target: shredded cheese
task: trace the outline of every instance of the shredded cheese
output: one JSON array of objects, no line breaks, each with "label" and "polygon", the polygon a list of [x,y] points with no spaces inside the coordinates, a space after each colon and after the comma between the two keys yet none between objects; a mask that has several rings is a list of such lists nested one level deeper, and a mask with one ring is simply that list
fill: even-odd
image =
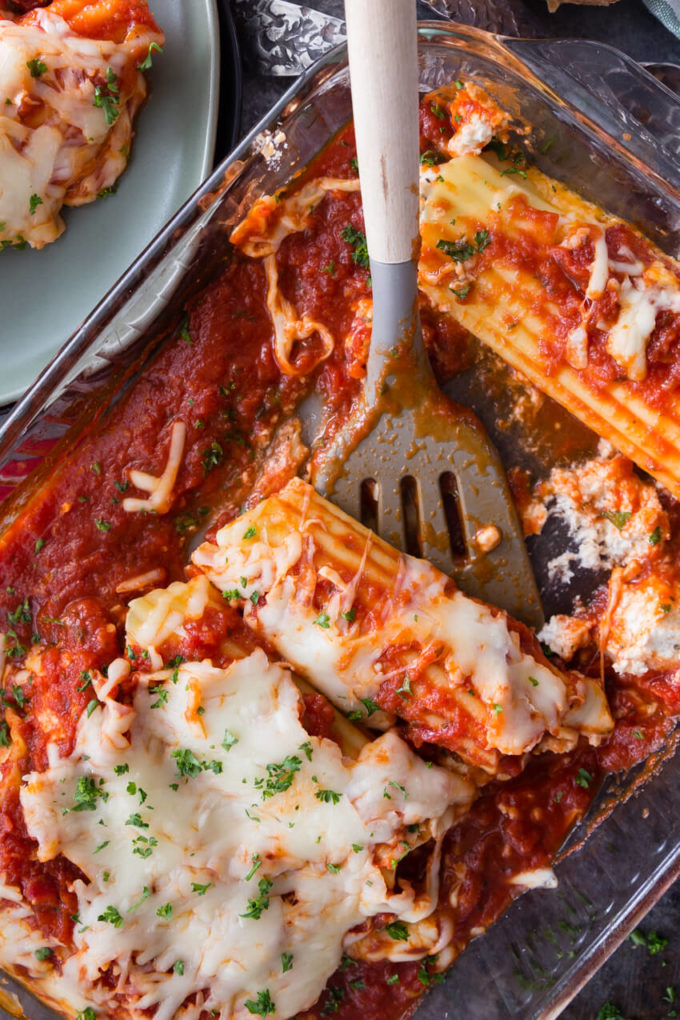
[{"label": "shredded cheese", "polygon": [[129,480],[137,488],[150,493],[148,498],[125,497],[122,504],[124,510],[128,512],[153,512],[164,514],[169,510],[172,504],[172,492],[182,460],[186,436],[186,424],[182,421],[174,421],[172,428],[168,456],[164,470],[159,477],[134,469],[128,471]]}]

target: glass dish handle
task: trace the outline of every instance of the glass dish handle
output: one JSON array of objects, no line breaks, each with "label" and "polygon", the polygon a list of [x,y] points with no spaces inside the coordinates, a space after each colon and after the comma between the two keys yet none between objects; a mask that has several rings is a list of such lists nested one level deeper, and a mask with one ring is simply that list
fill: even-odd
[{"label": "glass dish handle", "polygon": [[519,39],[505,36],[502,41],[508,50],[523,61],[560,96],[574,105],[619,142],[633,155],[675,187],[680,187],[680,102],[674,93],[634,60],[613,47],[597,42],[579,40]]}]

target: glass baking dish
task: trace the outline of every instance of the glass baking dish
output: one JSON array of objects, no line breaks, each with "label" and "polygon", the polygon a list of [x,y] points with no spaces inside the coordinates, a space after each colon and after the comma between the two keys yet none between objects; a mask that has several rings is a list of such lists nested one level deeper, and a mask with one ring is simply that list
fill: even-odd
[{"label": "glass baking dish", "polygon": [[[0,530],[19,512],[26,497],[120,393],[181,318],[185,295],[203,287],[228,253],[230,228],[259,194],[273,192],[300,170],[349,118],[351,109],[345,50],[332,51],[304,75],[159,234],[63,348],[3,424],[0,443]],[[463,1016],[470,1020],[517,1017],[533,1020],[554,1018],[680,873],[680,768],[673,743],[651,761],[623,777],[610,776],[584,823],[572,833],[556,867],[558,890],[535,890],[522,896],[487,933],[477,938],[423,1001],[417,1015],[424,1020]],[[680,108],[673,96],[630,60],[609,47],[579,42],[502,39],[474,29],[437,23],[421,24],[421,86],[426,91],[461,77],[474,78],[532,130],[525,141],[542,170],[576,187],[584,196],[641,227],[660,247],[674,255],[680,247],[680,172],[673,148]],[[31,1020],[55,1016],[11,981]]]}]

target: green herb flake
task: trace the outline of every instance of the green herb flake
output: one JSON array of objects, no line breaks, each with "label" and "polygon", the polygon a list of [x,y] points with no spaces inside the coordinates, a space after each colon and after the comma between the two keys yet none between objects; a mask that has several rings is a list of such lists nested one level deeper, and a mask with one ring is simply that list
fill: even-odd
[{"label": "green herb flake", "polygon": [[158,908],[155,915],[163,919],[167,919],[171,917],[173,908],[171,903],[166,903]]},{"label": "green herb flake", "polygon": [[102,518],[96,518],[95,522],[97,529],[101,531],[108,532],[111,528],[111,523]]},{"label": "green herb flake", "polygon": [[281,954],[281,959],[282,973],[285,973],[293,968],[294,957],[292,953],[285,952]]},{"label": "green herb flake", "polygon": [[245,877],[245,881],[250,881],[261,866],[262,862],[259,854],[257,853],[251,857],[252,866],[249,872]]},{"label": "green herb flake", "polygon": [[45,545],[46,543],[45,539],[39,538],[35,543],[34,550],[37,555]]},{"label": "green herb flake", "polygon": [[116,928],[120,928],[123,926],[124,920],[121,914],[115,906],[109,905],[103,913],[98,916],[97,920],[112,924]]},{"label": "green herb flake", "polygon": [[221,745],[227,752],[230,751],[233,746],[239,742],[239,738],[237,738],[230,730],[226,729],[224,735]]},{"label": "green herb flake", "polygon": [[329,789],[321,789],[315,792],[315,798],[324,803],[331,803],[335,805],[340,801],[342,794]]},{"label": "green herb flake", "polygon": [[246,530],[243,535],[243,539],[251,539],[257,536],[257,529],[251,525]]},{"label": "green herb flake", "polygon": [[266,877],[259,880],[258,885],[259,895],[254,898],[249,898],[248,903],[248,910],[239,916],[245,918],[259,920],[264,910],[268,909],[270,902],[269,893],[273,887],[273,882]]},{"label": "green herb flake", "polygon": [[47,72],[48,68],[46,64],[38,58],[34,58],[26,62],[26,66],[28,69],[32,78],[38,78],[43,74]]},{"label": "green herb flake", "polygon": [[86,707],[86,714],[89,719],[95,710],[99,707],[100,703],[97,698],[92,698],[88,703]]},{"label": "green herb flake", "polygon": [[50,958],[53,954],[52,948],[48,947],[40,947],[35,950],[35,955],[38,960],[42,962]]},{"label": "green herb flake", "polygon": [[30,215],[34,215],[38,206],[43,205],[43,200],[38,194],[34,193],[30,197],[29,201]]},{"label": "green herb flake", "polygon": [[532,685],[532,686],[537,687],[539,686],[539,682],[535,677],[531,676],[527,677]]},{"label": "green herb flake", "polygon": [[386,984],[391,985],[396,984],[400,982],[399,973],[395,973],[386,978]]},{"label": "green herb flake", "polygon": [[180,976],[184,975],[184,961],[177,959],[173,966],[173,971]]},{"label": "green herb flake", "polygon": [[268,989],[265,989],[259,992],[255,1001],[249,999],[245,1001],[245,1006],[252,1015],[257,1015],[263,1018],[276,1012],[276,1007]]},{"label": "green herb flake", "polygon": [[631,516],[631,512],[625,511],[603,511],[601,515],[616,527],[620,531],[624,528]]},{"label": "green herb flake", "polygon": [[393,941],[408,941],[409,937],[409,933],[406,924],[400,921],[394,921],[385,926],[385,930]]},{"label": "green herb flake", "polygon": [[118,79],[116,74],[111,67],[108,66],[106,76],[106,85],[96,85],[94,93],[94,106],[103,110],[107,126],[113,125],[117,119],[120,111],[118,107],[119,101],[119,92]]},{"label": "green herb flake", "polygon": [[662,538],[662,534],[660,526],[657,525],[654,530],[650,534],[648,540],[650,545],[655,546],[660,542]]},{"label": "green herb flake", "polygon": [[360,700],[364,707],[366,711],[367,717],[369,717],[376,712],[380,710],[380,706],[376,702],[369,698],[361,698]]},{"label": "green herb flake", "polygon": [[356,611],[354,606],[347,611],[341,613],[341,617],[349,623],[354,623],[356,615]]},{"label": "green herb flake", "polygon": [[316,625],[323,629],[329,629],[330,625],[330,619],[327,613],[324,611],[312,622]]},{"label": "green herb flake", "polygon": [[405,701],[410,695],[412,693],[411,682],[409,674],[408,673],[404,675],[403,681],[401,685],[396,691],[397,695],[399,695]]},{"label": "green herb flake", "polygon": [[354,263],[366,269],[370,269],[370,264],[365,233],[356,230],[353,226],[349,225],[342,230],[341,235],[342,239],[352,247],[353,251],[351,257]]},{"label": "green herb flake", "polygon": [[152,56],[154,52],[162,53],[164,48],[155,42],[151,42],[144,60],[138,65],[138,70],[143,71],[141,72],[148,71],[152,65]]},{"label": "green herb flake", "polygon": [[78,1011],[76,1016],[76,1020],[97,1020],[97,1013],[93,1008],[88,1006],[84,1010]]},{"label": "green herb flake", "polygon": [[192,891],[198,894],[198,895],[203,896],[212,885],[213,883],[202,884],[194,882],[192,882]]},{"label": "green herb flake", "polygon": [[580,768],[575,778],[575,783],[585,789],[589,789],[593,776],[584,768]]},{"label": "green herb flake", "polygon": [[341,870],[341,866],[329,862],[326,866],[328,871],[333,874],[338,874]]}]

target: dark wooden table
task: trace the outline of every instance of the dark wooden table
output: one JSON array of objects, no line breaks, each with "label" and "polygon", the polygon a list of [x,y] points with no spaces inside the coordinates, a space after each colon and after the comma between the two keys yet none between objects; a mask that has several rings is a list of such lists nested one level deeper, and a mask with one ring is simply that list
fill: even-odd
[{"label": "dark wooden table", "polygon": [[[562,1014],[564,1020],[602,1020],[619,1016],[632,1020],[660,1020],[667,1017],[680,1017],[680,885],[678,881],[647,916],[641,927],[643,933],[656,932],[668,940],[668,947],[659,952],[650,953],[648,948],[626,941]],[[611,8],[564,6],[554,15],[548,14],[544,0],[507,0],[507,15],[519,23],[523,33],[535,36],[592,38],[616,46],[640,62],[668,62],[680,64],[680,42],[659,24],[639,0],[621,0]],[[244,60],[242,133],[249,131],[292,82],[293,78],[274,78],[257,73],[248,62],[248,39],[242,39]],[[484,0],[460,0],[460,19],[472,24],[484,8]],[[306,0],[307,5],[339,18],[343,17],[343,0]],[[427,7],[419,3],[419,15],[425,19],[436,17]],[[607,1003],[617,1006],[621,1013],[601,1011]]]}]

